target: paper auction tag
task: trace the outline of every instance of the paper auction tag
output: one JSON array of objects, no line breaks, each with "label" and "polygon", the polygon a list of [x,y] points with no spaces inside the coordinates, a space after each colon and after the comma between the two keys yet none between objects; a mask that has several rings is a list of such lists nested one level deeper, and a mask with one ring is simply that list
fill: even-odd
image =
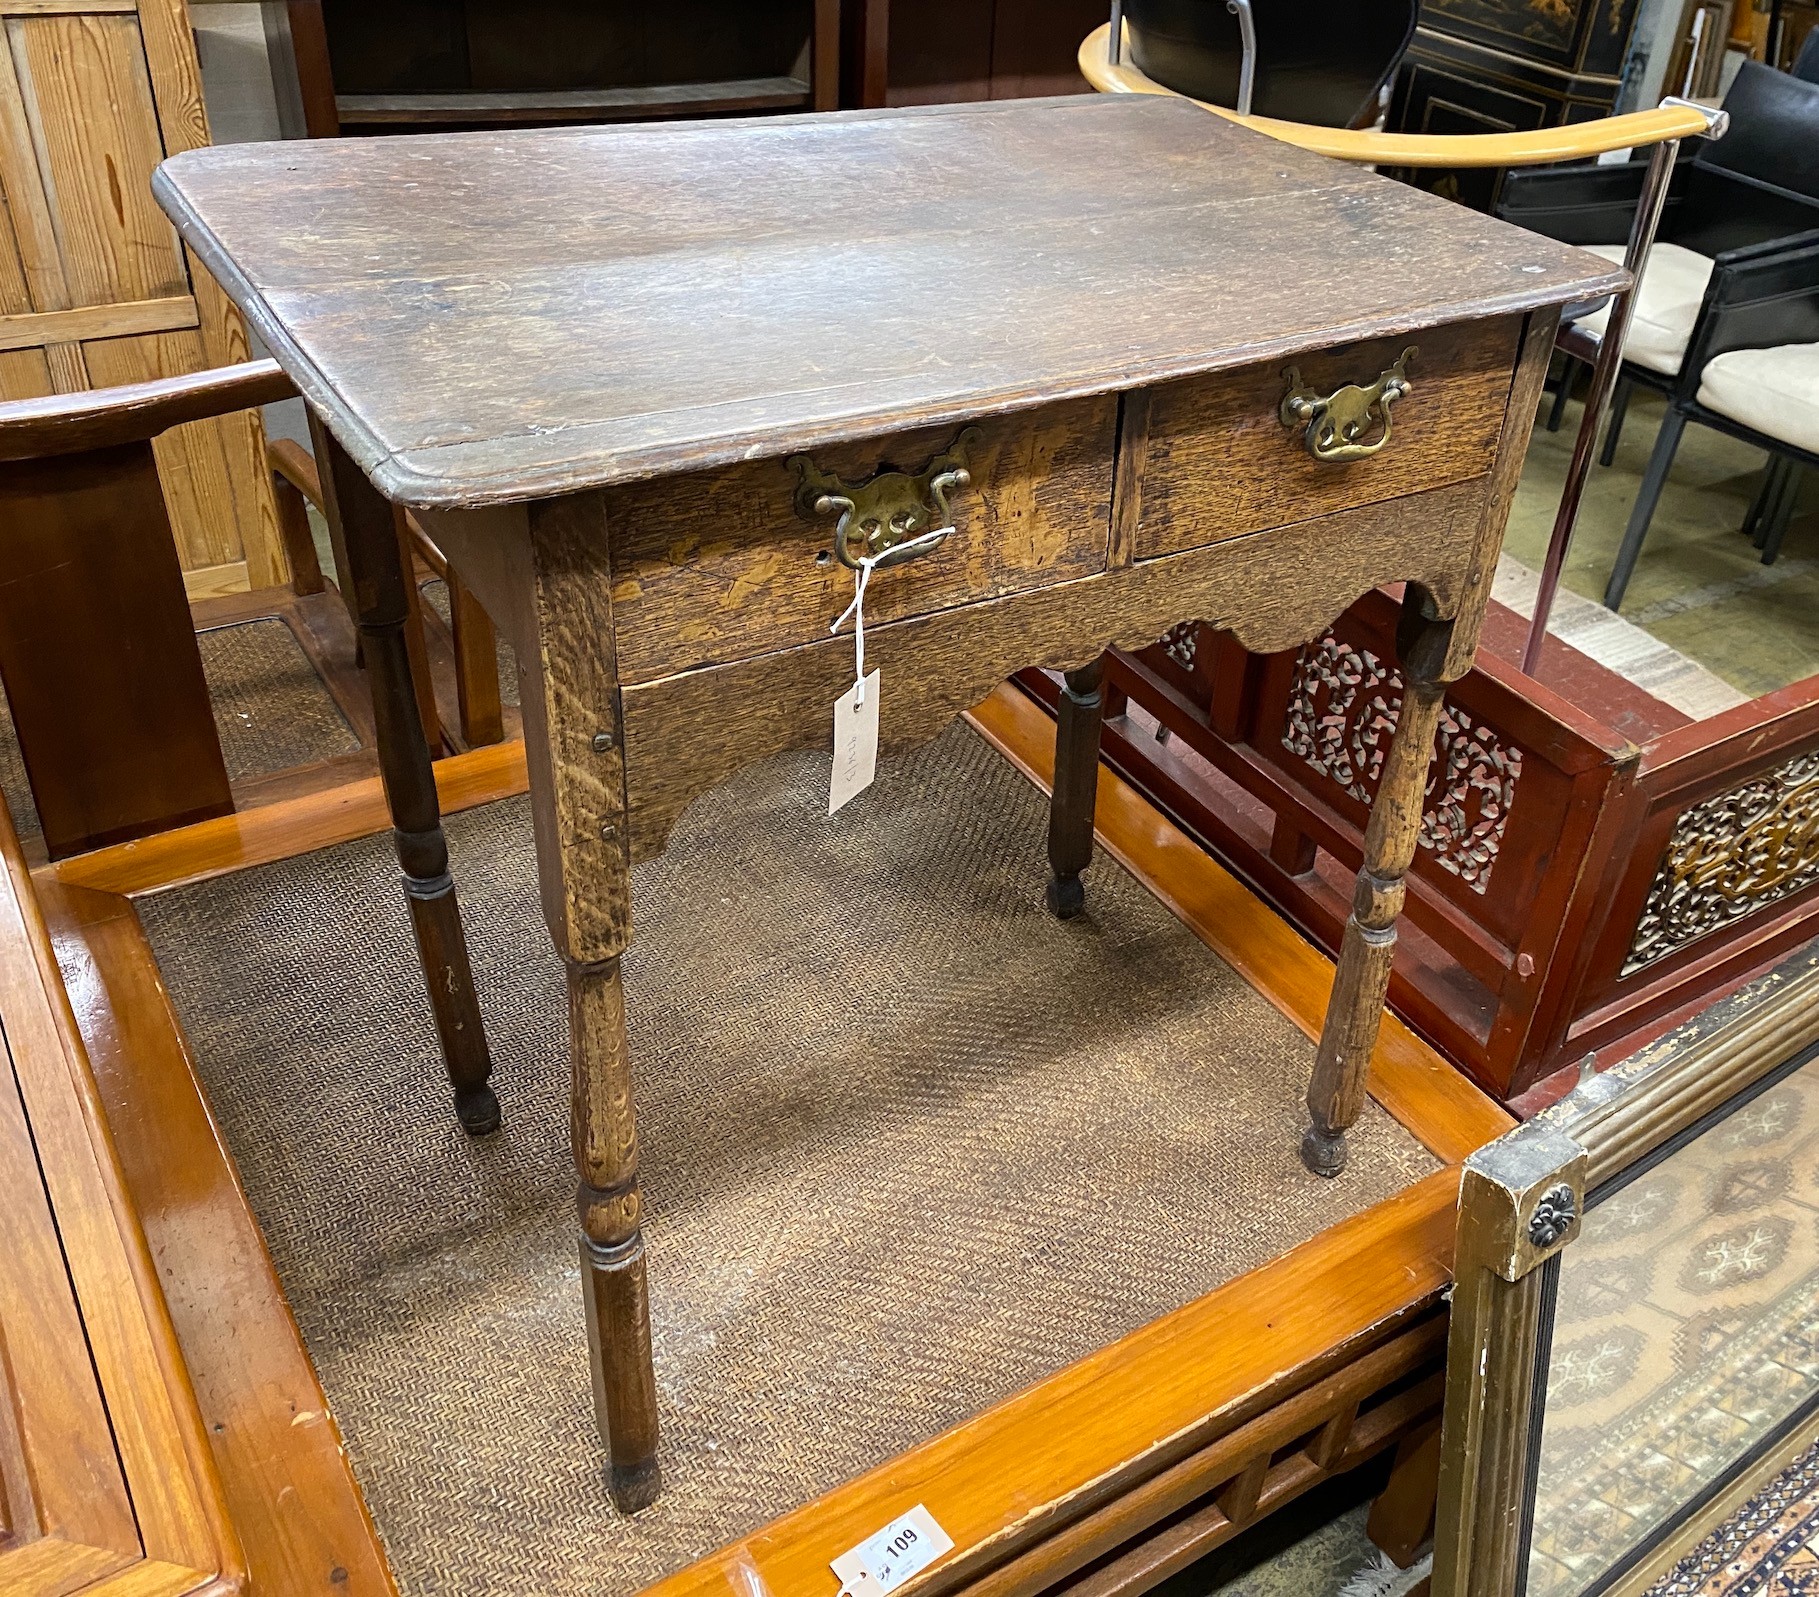
[{"label": "paper auction tag", "polygon": [[837,700],[834,709],[833,761],[828,812],[830,816],[871,785],[875,777],[879,739],[879,670],[859,680]]},{"label": "paper auction tag", "polygon": [[862,1543],[832,1561],[832,1568],[842,1582],[841,1591],[856,1597],[885,1597],[955,1545],[924,1505],[918,1504]]}]

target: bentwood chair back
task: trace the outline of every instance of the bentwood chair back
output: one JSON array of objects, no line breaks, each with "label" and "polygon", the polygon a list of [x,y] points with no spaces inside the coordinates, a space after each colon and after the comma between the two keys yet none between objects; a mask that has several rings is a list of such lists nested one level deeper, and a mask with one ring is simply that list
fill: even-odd
[{"label": "bentwood chair back", "polygon": [[[1617,150],[1655,147],[1645,172],[1643,203],[1631,207],[1635,223],[1625,259],[1645,263],[1679,141],[1722,131],[1724,115],[1678,100],[1650,110],[1529,132],[1470,135],[1407,134],[1322,126],[1257,115],[1238,115],[1215,102],[1199,100],[1206,109],[1288,143],[1342,160],[1398,167],[1517,167],[1584,161]],[[1523,657],[1525,672],[1537,667],[1553,598],[1576,519],[1596,433],[1617,377],[1618,362],[1599,361],[1562,493]],[[1129,32],[1120,4],[1114,22],[1093,31],[1077,52],[1081,73],[1099,93],[1180,93],[1150,76],[1129,55]],[[1610,312],[1620,327],[1628,325],[1634,295],[1619,295]],[[1249,0],[1229,0],[1242,9]]]},{"label": "bentwood chair back", "polygon": [[[1714,423],[1696,404],[1706,361],[1723,353],[1807,342],[1815,336],[1810,297],[1818,289],[1812,242],[1819,233],[1819,86],[1759,64],[1746,62],[1724,101],[1729,129],[1676,171],[1623,348],[1621,376],[1601,459],[1608,465],[1614,458],[1631,393],[1638,386],[1660,392],[1669,402],[1606,586],[1604,604],[1616,610],[1624,597],[1686,422]],[[1498,210],[1504,219],[1618,261],[1643,187],[1645,162],[1516,173],[1505,183]],[[1563,329],[1560,342],[1569,357],[1591,364],[1602,347],[1607,312],[1595,311]],[[1561,379],[1560,400],[1570,385],[1570,375]]]}]

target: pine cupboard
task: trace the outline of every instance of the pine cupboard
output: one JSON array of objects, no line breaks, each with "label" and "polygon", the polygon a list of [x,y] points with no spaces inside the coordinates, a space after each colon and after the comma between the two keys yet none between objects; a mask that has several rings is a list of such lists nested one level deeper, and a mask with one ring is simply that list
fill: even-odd
[{"label": "pine cupboard", "polygon": [[[160,159],[210,142],[190,19],[184,0],[0,0],[0,194],[0,399],[25,399],[174,376],[245,360],[250,352],[243,322],[152,200],[149,179]],[[158,464],[187,586],[193,596],[277,584],[287,574],[263,459],[263,429],[255,412],[178,427],[157,442]]]}]

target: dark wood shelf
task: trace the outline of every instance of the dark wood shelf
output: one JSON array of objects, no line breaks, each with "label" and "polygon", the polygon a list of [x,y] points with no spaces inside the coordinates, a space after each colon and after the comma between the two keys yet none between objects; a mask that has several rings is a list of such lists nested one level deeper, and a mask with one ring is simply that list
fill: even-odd
[{"label": "dark wood shelf", "polygon": [[704,115],[719,112],[810,108],[813,88],[806,79],[788,76],[566,91],[480,92],[381,95],[345,94],[334,97],[340,122],[357,125],[483,123],[502,124]]}]

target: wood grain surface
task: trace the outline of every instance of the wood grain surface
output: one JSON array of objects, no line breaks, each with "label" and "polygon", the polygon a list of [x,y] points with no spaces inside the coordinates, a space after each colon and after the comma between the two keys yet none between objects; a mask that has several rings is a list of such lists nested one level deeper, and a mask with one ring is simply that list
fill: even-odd
[{"label": "wood grain surface", "polygon": [[1310,353],[1295,363],[1303,383],[1324,396],[1347,384],[1368,386],[1410,346],[1418,351],[1407,367],[1412,391],[1392,407],[1392,431],[1382,451],[1365,460],[1334,464],[1314,459],[1302,446],[1302,428],[1285,428],[1277,413],[1289,386],[1282,361],[1160,387],[1153,392],[1134,553],[1140,559],[1478,476],[1490,470],[1503,426],[1522,318],[1500,318],[1427,331],[1416,338],[1381,339]]},{"label": "wood grain surface", "polygon": [[[150,194],[151,173],[163,155],[209,143],[194,42],[183,0],[80,0],[51,4],[9,7],[0,57],[0,177],[8,213],[0,228],[0,306],[8,348],[0,365],[0,396],[15,399],[166,378],[245,360],[250,353],[244,325],[218,286],[187,252]],[[182,563],[202,587],[282,581],[285,567],[261,460],[263,444],[256,416],[240,413],[184,423],[158,440],[155,451]]]},{"label": "wood grain surface", "polygon": [[[1460,588],[1459,549],[1470,549],[1482,512],[1485,482],[1479,479],[1049,587],[868,629],[867,664],[882,671],[881,736],[887,749],[923,741],[1017,670],[1034,664],[1066,669],[1084,664],[1109,646],[1142,646],[1189,618],[1234,630],[1248,646],[1265,651],[1289,648],[1315,635],[1363,591],[1396,578],[1419,581],[1448,612]],[[853,642],[840,636],[730,664],[687,672],[623,688],[621,695],[632,858],[658,854],[685,804],[747,762],[795,747],[829,744],[833,699],[853,681]]]},{"label": "wood grain surface", "polygon": [[229,812],[234,804],[151,447],[141,441],[72,454],[0,463],[0,507],[8,532],[0,558],[0,675],[49,852],[59,857]]},{"label": "wood grain surface", "polygon": [[0,1162],[8,1195],[0,1231],[0,1284],[7,1290],[6,1358],[0,1362],[0,1486],[5,1493],[0,1550],[0,1590],[49,1597],[79,1589],[122,1597],[207,1592],[216,1597],[245,1589],[245,1567],[190,1379],[99,1097],[91,1067],[10,818],[0,813],[0,1024],[6,1065],[0,1068]]},{"label": "wood grain surface", "polygon": [[1625,281],[1609,264],[1386,180],[1209,118],[1189,104],[1147,97],[1082,97],[748,121],[221,147],[175,156],[154,179],[159,198],[344,444],[388,496],[408,504],[453,507],[519,500],[764,456],[1295,356],[1310,350],[1593,297]]},{"label": "wood grain surface", "polygon": [[[785,461],[771,460],[608,491],[607,516],[621,679],[635,682],[704,664],[819,640],[853,598],[855,573],[832,556],[835,517],[804,519],[794,507],[797,474]],[[927,556],[874,574],[866,595],[867,624],[880,623],[1095,573],[1106,566],[1117,411],[1116,396],[1106,395],[1021,415],[986,419],[968,458],[973,484],[951,495],[954,534]],[[817,451],[814,465],[856,486],[888,467],[916,474],[955,442],[956,428],[944,426]]]},{"label": "wood grain surface", "polygon": [[1560,311],[1550,306],[1531,313],[1522,324],[1507,403],[1476,550],[1466,566],[1465,586],[1446,658],[1437,670],[1440,681],[1451,683],[1464,676],[1472,665],[1487,612],[1510,509],[1519,482],[1538,405],[1551,361]]},{"label": "wood grain surface", "polygon": [[614,607],[601,561],[603,509],[599,495],[584,495],[530,508],[525,520],[535,606],[535,633],[518,655],[540,891],[555,949],[568,961],[591,964],[618,957],[630,938],[630,878],[626,816],[626,758],[614,653]]},{"label": "wood grain surface", "polygon": [[[390,821],[380,777],[376,775],[61,861],[48,868],[66,885],[124,895],[153,892],[264,864],[389,829]],[[435,762],[439,806],[444,815],[526,791],[527,781],[524,744],[515,741],[482,748]]]},{"label": "wood grain surface", "polygon": [[131,902],[119,895],[64,886],[46,871],[36,879],[108,1120],[124,1131],[120,1151],[125,1182],[140,1212],[207,1427],[207,1444],[219,1472],[229,1514],[243,1544],[251,1590],[263,1597],[396,1597],[396,1591],[331,1414],[262,1237],[204,1098],[167,990]]},{"label": "wood grain surface", "polygon": [[190,287],[180,245],[161,216],[148,188],[152,172],[164,150],[138,19],[126,14],[45,15],[9,21],[6,29],[21,87],[37,128],[40,176],[50,203],[71,306],[188,295]]},{"label": "wood grain surface", "polygon": [[156,299],[0,316],[0,349],[17,350],[53,343],[65,343],[189,328],[198,325],[197,303],[187,294]]},{"label": "wood grain surface", "polygon": [[293,397],[296,390],[274,361],[264,360],[95,391],[22,399],[0,405],[0,461],[64,454],[151,438],[180,423]]}]

